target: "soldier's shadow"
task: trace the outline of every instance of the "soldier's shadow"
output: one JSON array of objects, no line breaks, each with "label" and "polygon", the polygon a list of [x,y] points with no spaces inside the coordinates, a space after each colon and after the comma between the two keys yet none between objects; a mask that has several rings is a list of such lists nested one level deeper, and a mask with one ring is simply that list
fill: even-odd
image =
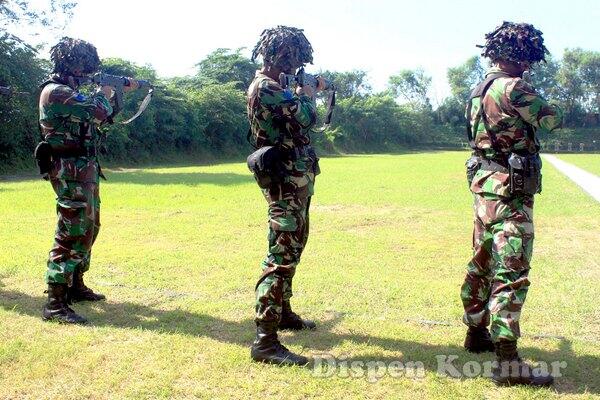
[{"label": "soldier's shadow", "polygon": [[[336,314],[326,321],[318,321],[318,330],[309,332],[282,333],[283,342],[294,346],[295,350],[301,349],[304,354],[311,353],[315,355],[331,353],[333,357],[348,356],[338,350],[346,342],[368,347],[369,352],[375,347],[383,352],[401,353],[396,356],[385,356],[375,353],[362,354],[351,357],[343,357],[347,362],[360,361],[364,363],[381,361],[389,365],[392,361],[413,362],[422,362],[425,370],[436,373],[440,370],[438,356],[459,356],[453,363],[460,370],[465,363],[472,360],[482,362],[493,360],[493,354],[475,355],[466,353],[460,345],[437,345],[390,337],[374,336],[346,330],[343,326],[343,314]],[[128,302],[81,303],[76,306],[90,321],[93,326],[107,326],[128,329],[144,329],[167,333],[210,338],[217,341],[239,345],[246,351],[254,336],[254,324],[251,318],[235,321],[226,320],[203,314],[198,314],[183,310],[160,310],[147,305]],[[555,384],[551,390],[559,393],[575,393],[596,394],[600,393],[600,358],[589,355],[578,355],[573,351],[570,340],[562,339],[558,350],[553,351],[535,347],[524,347],[520,349],[522,355],[530,359],[549,362],[562,361],[567,362],[567,368],[563,370],[564,376],[557,379]],[[44,296],[33,296],[22,292],[7,290],[0,286],[0,307],[8,311],[39,318],[41,313],[41,307],[45,300]],[[448,329],[442,326],[428,329]],[[368,367],[363,366],[365,373]]]},{"label": "soldier's shadow", "polygon": [[[78,303],[73,307],[88,319],[91,326],[105,326],[129,329],[142,329],[158,331],[167,333],[209,337],[218,341],[248,346],[252,342],[254,333],[254,323],[250,318],[242,321],[229,321],[217,318],[204,314],[198,314],[179,309],[171,310],[163,310],[136,303],[104,301],[93,303]],[[6,290],[0,286],[0,308],[26,315],[37,317],[41,317],[41,310],[46,298],[42,296],[34,296],[21,292]]]},{"label": "soldier's shadow", "polygon": [[[460,342],[455,345],[438,345],[389,337],[374,336],[357,332],[341,333],[339,327],[342,317],[337,317],[331,320],[320,322],[318,330],[309,334],[293,335],[286,338],[285,343],[314,350],[317,356],[321,352],[321,356],[330,354],[336,357],[342,356],[349,366],[353,361],[359,361],[365,364],[369,362],[383,362],[387,365],[394,361],[409,362],[422,362],[425,370],[437,373],[440,369],[450,372],[443,362],[448,361],[448,356],[458,356],[452,363],[460,372],[464,372],[463,367],[468,361],[476,361],[481,364],[495,360],[495,355],[491,353],[479,354],[473,354],[466,352]],[[572,347],[572,342],[565,338],[557,338],[560,342],[557,350],[548,350],[543,348],[543,342],[537,347],[531,347],[519,346],[520,355],[527,360],[540,361],[546,362],[551,370],[553,362],[566,362],[566,368],[559,369],[563,376],[556,379],[554,385],[548,390],[559,393],[571,393],[600,394],[600,357],[588,354],[584,355],[577,355]],[[337,347],[343,347],[344,342],[359,344],[366,344],[370,347],[367,351],[372,352],[374,347],[384,352],[400,352],[402,356],[385,356],[375,353],[367,353],[348,357],[347,353],[331,350]],[[447,326],[436,326],[425,329],[448,329]],[[362,367],[365,377],[369,371],[367,365]],[[460,379],[469,379],[465,373]]]}]

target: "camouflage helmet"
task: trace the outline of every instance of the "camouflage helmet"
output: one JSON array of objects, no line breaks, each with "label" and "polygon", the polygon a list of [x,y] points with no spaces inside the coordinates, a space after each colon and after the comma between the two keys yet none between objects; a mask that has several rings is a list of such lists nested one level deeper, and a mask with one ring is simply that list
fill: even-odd
[{"label": "camouflage helmet", "polygon": [[515,23],[505,21],[493,31],[485,35],[486,42],[484,46],[477,46],[483,49],[481,56],[488,58],[494,62],[496,61],[525,62],[533,63],[545,61],[545,56],[549,53],[543,42],[542,32],[536,29],[533,25],[525,23]]},{"label": "camouflage helmet", "polygon": [[56,45],[51,48],[50,53],[51,60],[54,64],[54,73],[64,74],[68,75],[73,73],[77,69],[85,74],[89,74],[98,70],[100,65],[100,60],[97,53],[96,47],[89,43],[79,39],[75,39],[67,37],[63,37]]},{"label": "camouflage helmet", "polygon": [[297,68],[313,61],[312,55],[313,51],[312,46],[305,36],[302,29],[280,25],[275,28],[266,29],[261,33],[260,38],[253,50],[251,58],[254,62],[259,55],[261,56],[265,65],[267,64],[277,66],[285,70],[289,68]]}]

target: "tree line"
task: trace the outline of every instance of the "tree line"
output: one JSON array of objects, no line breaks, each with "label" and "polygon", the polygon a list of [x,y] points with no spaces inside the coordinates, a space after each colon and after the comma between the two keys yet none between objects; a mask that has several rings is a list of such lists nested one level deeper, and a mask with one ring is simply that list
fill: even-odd
[{"label": "tree line", "polygon": [[[108,73],[150,80],[156,87],[152,102],[141,116],[129,125],[114,124],[108,128],[105,160],[132,163],[188,159],[218,159],[238,157],[252,151],[246,140],[247,130],[245,91],[259,66],[245,56],[243,49],[217,49],[197,64],[195,75],[172,78],[161,78],[151,66],[141,66],[127,60],[112,58],[102,59],[102,70]],[[333,121],[327,129],[313,134],[313,142],[324,152],[365,152],[392,151],[409,148],[460,147],[465,145],[464,106],[472,87],[482,79],[486,68],[479,57],[472,57],[459,66],[449,68],[447,74],[452,94],[434,107],[430,98],[431,79],[422,69],[404,70],[390,77],[384,90],[374,91],[369,84],[366,71],[321,71],[322,75],[334,81],[338,89]],[[31,93],[0,99],[0,171],[33,165],[31,153],[39,138],[37,123],[37,86],[46,79],[51,69],[49,62],[38,55],[38,50],[5,31],[0,36],[0,85]],[[541,94],[559,102],[566,111],[565,128],[561,134],[540,135],[548,146],[554,141],[600,141],[600,53],[578,49],[566,49],[561,59],[552,59],[536,68],[533,75],[534,84]],[[127,94],[120,120],[135,113],[145,93]],[[320,115],[324,115],[324,100],[320,99]]]}]

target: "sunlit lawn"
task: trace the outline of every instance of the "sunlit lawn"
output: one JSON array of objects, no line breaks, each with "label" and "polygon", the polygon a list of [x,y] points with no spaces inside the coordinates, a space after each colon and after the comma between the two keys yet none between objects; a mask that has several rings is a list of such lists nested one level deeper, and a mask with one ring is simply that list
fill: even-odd
[{"label": "sunlit lawn", "polygon": [[471,243],[471,198],[464,179],[464,152],[339,157],[323,159],[311,216],[311,238],[296,276],[293,303],[297,311],[318,321],[318,331],[282,334],[283,342],[295,351],[312,356],[325,353],[362,361],[422,361],[427,374],[421,379],[385,376],[371,384],[366,378],[314,377],[311,368],[282,368],[249,362],[249,346],[253,338],[253,290],[266,244],[266,209],[264,200],[243,163],[196,167],[110,171],[102,189],[102,227],[88,278],[90,285],[109,296],[107,302],[73,306],[91,320],[90,326],[76,327],[43,322],[39,316],[44,297],[43,273],[54,230],[54,196],[48,183],[36,180],[0,181],[0,398],[58,399],[145,398],[333,398],[544,399],[555,397],[589,398],[600,396],[600,253],[597,248],[600,231],[600,206],[548,164],[544,168],[544,193],[536,199],[536,241],[531,276],[532,284],[522,318],[522,355],[531,360],[567,361],[567,370],[552,389],[498,388],[484,378],[451,378],[438,375],[436,355],[457,355],[459,366],[470,360],[492,360],[491,354],[473,356],[462,351],[464,329],[459,291]]},{"label": "sunlit lawn", "polygon": [[583,169],[596,175],[600,176],[600,154],[591,154],[562,154],[558,155],[558,157]]}]

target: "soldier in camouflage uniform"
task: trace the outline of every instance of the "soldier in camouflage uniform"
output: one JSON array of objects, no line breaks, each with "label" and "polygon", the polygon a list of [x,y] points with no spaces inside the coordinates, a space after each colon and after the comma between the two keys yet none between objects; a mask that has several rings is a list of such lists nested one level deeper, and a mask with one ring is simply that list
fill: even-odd
[{"label": "soldier in camouflage uniform", "polygon": [[[465,312],[463,320],[469,327],[464,347],[471,352],[495,351],[499,362],[492,379],[499,384],[548,385],[554,380],[551,375],[533,376],[531,368],[518,357],[517,340],[520,336],[519,319],[530,283],[528,278],[534,238],[533,217],[534,193],[541,190],[541,182],[533,193],[520,193],[511,187],[511,177],[509,171],[509,158],[512,154],[539,162],[537,132],[551,131],[561,126],[562,114],[560,108],[545,101],[523,77],[532,64],[545,60],[547,50],[543,44],[542,33],[531,25],[506,22],[487,36],[482,55],[490,59],[492,64],[484,82],[476,88],[467,107],[471,143],[475,154],[468,162],[471,174],[470,189],[474,195],[475,216],[473,238],[474,255],[467,267],[467,274],[461,292]],[[487,328],[491,323],[491,335]]]},{"label": "soldier in camouflage uniform", "polygon": [[[97,152],[100,136],[97,127],[111,116],[113,110],[110,101],[113,90],[109,87],[102,87],[89,96],[78,92],[77,78],[92,74],[99,69],[100,63],[95,46],[84,41],[65,37],[51,49],[51,59],[54,64],[53,74],[42,86],[39,104],[39,120],[43,137],[43,144],[51,156],[48,173],[44,178],[49,180],[57,197],[57,211],[58,221],[54,242],[47,264],[46,281],[48,285],[48,300],[43,309],[43,319],[69,323],[86,323],[85,318],[75,313],[69,306],[71,302],[104,300],[105,296],[94,292],[84,284],[83,275],[89,269],[92,246],[96,239],[100,226],[99,178],[102,174],[98,163]],[[125,90],[131,90],[138,84],[133,79]]]},{"label": "soldier in camouflage uniform", "polygon": [[278,342],[277,329],[316,329],[315,323],[301,318],[291,310],[292,282],[296,267],[308,239],[310,199],[314,192],[315,177],[318,172],[317,159],[310,145],[310,139],[307,132],[316,121],[315,91],[324,88],[324,83],[321,79],[317,88],[306,86],[297,88],[295,94],[279,84],[279,73],[292,74],[305,63],[312,63],[312,47],[300,29],[278,26],[277,28],[264,30],[254,50],[252,58],[262,57],[264,66],[258,71],[248,90],[248,116],[255,147],[277,146],[282,154],[281,164],[284,176],[281,182],[273,184],[262,190],[268,205],[269,225],[268,252],[261,265],[263,272],[256,286],[255,320],[257,325],[257,337],[252,347],[251,356],[253,360],[278,364],[306,365],[308,358],[292,353]]}]

